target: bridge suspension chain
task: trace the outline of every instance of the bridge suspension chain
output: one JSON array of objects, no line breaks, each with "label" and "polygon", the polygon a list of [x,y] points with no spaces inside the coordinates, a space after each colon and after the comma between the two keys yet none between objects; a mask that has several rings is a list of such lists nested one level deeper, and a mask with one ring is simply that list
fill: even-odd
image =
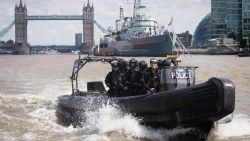
[{"label": "bridge suspension chain", "polygon": [[14,21],[2,30],[0,32],[0,38],[4,37],[11,29],[15,24],[15,21]]},{"label": "bridge suspension chain", "polygon": [[[15,21],[14,21],[2,30],[0,32],[0,38],[4,37],[12,28],[15,24]],[[107,33],[109,32],[97,22],[94,20],[94,22],[101,31],[106,34]]]}]

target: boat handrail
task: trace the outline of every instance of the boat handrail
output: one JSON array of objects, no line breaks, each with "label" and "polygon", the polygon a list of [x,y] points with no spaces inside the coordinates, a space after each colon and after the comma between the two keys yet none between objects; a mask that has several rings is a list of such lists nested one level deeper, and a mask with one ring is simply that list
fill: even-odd
[{"label": "boat handrail", "polygon": [[80,54],[79,57],[74,63],[71,77],[70,77],[72,85],[72,94],[74,94],[79,91],[78,86],[78,74],[79,72],[87,63],[96,62],[108,63],[111,64],[111,62],[120,60],[121,59],[123,58],[109,57],[103,57],[89,56],[81,58]]}]

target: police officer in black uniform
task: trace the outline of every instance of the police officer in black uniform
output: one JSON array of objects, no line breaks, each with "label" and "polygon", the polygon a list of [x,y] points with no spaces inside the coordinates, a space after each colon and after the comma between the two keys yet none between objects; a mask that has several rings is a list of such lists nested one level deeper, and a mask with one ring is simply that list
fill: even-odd
[{"label": "police officer in black uniform", "polygon": [[158,69],[159,70],[163,69],[162,68],[163,59],[162,61],[162,59],[158,59],[157,63]]},{"label": "police officer in black uniform", "polygon": [[128,73],[130,69],[129,61],[125,60],[126,64],[126,70],[124,70]]},{"label": "police officer in black uniform", "polygon": [[105,79],[105,83],[109,88],[108,93],[107,91],[108,96],[116,96],[118,93],[118,82],[119,70],[117,64],[117,62],[113,62],[111,63],[112,69],[112,71],[108,73]]},{"label": "police officer in black uniform", "polygon": [[150,91],[154,93],[154,92],[158,92],[159,90],[160,79],[160,75],[157,66],[157,60],[153,58],[154,59],[150,59],[150,66],[149,71],[148,82]]},{"label": "police officer in black uniform", "polygon": [[137,94],[138,86],[138,61],[135,59],[133,58],[129,60],[129,70],[127,76],[127,84],[129,89],[129,93],[126,95],[137,95],[136,92]]},{"label": "police officer in black uniform", "polygon": [[179,58],[175,58],[171,60],[173,65],[176,67],[178,67],[178,66],[181,61]]},{"label": "police officer in black uniform", "polygon": [[147,63],[143,60],[139,62],[138,80],[137,83],[138,83],[137,94],[138,95],[142,95],[150,93],[150,90],[148,82],[148,77],[149,75]]},{"label": "police officer in black uniform", "polygon": [[171,65],[171,59],[164,59],[162,63],[162,68],[166,67],[170,67]]},{"label": "police officer in black uniform", "polygon": [[118,74],[118,91],[119,95],[117,96],[125,96],[129,93],[128,88],[128,83],[127,85],[128,79],[128,67],[126,61],[122,59],[121,58],[118,62],[119,73]]}]

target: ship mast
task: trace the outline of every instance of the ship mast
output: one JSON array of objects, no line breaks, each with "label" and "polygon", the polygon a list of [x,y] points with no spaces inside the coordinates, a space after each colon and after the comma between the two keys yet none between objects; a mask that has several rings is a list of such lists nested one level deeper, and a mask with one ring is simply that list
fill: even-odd
[{"label": "ship mast", "polygon": [[120,7],[120,20],[121,22],[124,18],[124,11],[122,7]]},{"label": "ship mast", "polygon": [[134,19],[137,15],[137,12],[139,8],[141,5],[141,0],[134,0],[134,10],[133,17]]}]

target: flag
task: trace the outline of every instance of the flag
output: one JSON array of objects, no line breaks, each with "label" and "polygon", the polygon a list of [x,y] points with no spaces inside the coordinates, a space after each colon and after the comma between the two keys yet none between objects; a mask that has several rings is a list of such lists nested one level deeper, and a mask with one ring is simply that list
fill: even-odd
[{"label": "flag", "polygon": [[168,26],[172,25],[173,21],[173,17],[171,17],[171,20],[169,24],[168,25]]}]

